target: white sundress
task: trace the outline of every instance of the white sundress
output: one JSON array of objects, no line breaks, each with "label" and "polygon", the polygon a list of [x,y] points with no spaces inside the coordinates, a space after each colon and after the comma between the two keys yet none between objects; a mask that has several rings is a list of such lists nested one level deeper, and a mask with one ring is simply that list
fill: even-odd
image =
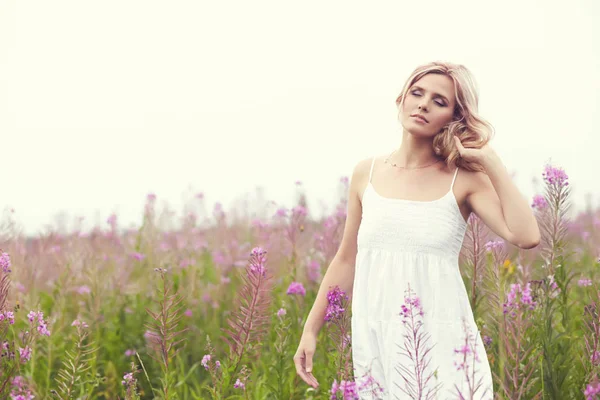
[{"label": "white sundress", "polygon": [[[414,372],[414,361],[401,354],[408,328],[402,323],[401,312],[409,284],[412,296],[418,296],[423,310],[421,331],[429,334],[428,347],[433,347],[428,354],[430,362],[424,373],[425,377],[437,370],[426,386],[427,388],[440,387],[436,396],[427,397],[426,389],[419,399],[458,399],[456,385],[467,399],[469,392],[464,370],[457,370],[457,364],[462,362],[463,354],[454,352],[465,345],[465,333],[462,320],[466,321],[478,359],[474,364],[476,384],[481,379],[481,385],[473,398],[480,400],[493,399],[493,387],[492,374],[480,333],[476,325],[466,289],[459,270],[458,259],[467,227],[453,192],[453,186],[458,172],[457,168],[448,192],[441,198],[431,201],[397,199],[380,196],[371,184],[374,162],[373,158],[367,186],[362,198],[362,219],[357,237],[358,247],[352,296],[352,354],[355,380],[360,386],[368,373],[384,390],[384,394],[376,396],[367,388],[359,392],[360,399],[412,399],[400,387],[407,390],[403,375],[411,381],[406,369]],[[467,354],[470,379],[473,371],[473,354]]]}]

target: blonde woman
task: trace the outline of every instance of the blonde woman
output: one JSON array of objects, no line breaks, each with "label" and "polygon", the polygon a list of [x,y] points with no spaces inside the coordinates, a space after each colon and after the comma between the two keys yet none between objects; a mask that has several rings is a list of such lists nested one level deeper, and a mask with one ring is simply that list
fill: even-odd
[{"label": "blonde woman", "polygon": [[[476,326],[467,293],[459,271],[458,259],[470,214],[474,213],[494,232],[507,241],[523,249],[531,249],[540,243],[540,231],[528,202],[513,183],[502,162],[489,144],[494,129],[478,114],[478,93],[472,74],[465,66],[444,62],[434,62],[417,67],[407,81],[396,101],[403,130],[401,145],[390,153],[362,160],[355,166],[350,183],[347,216],[342,242],[322,281],[316,300],[308,316],[294,360],[298,375],[312,387],[319,386],[312,372],[318,332],[324,323],[329,289],[337,285],[352,297],[352,356],[356,382],[369,376],[383,388],[383,394],[376,398],[410,399],[402,371],[414,370],[410,360],[401,354],[406,330],[402,314],[406,295],[413,299],[413,314],[424,323],[420,329],[429,335],[428,365],[421,373],[421,378],[432,375],[430,381],[418,383],[425,399],[428,389],[440,399],[456,398],[456,387],[466,395],[469,391],[464,371],[457,367],[460,357],[454,352],[465,345],[465,326],[471,333],[478,360],[475,364],[476,378],[482,382],[475,394],[475,399],[493,399],[492,377],[481,335]],[[369,388],[361,389],[360,399],[375,398]]]}]

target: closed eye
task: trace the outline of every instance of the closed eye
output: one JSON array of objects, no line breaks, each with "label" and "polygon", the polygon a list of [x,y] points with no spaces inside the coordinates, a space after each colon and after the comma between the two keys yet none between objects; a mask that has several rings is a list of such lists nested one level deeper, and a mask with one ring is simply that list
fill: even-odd
[{"label": "closed eye", "polygon": [[[440,106],[442,107],[446,107],[446,105],[442,102],[440,102],[436,101],[435,103]],[[418,97],[422,96],[419,94],[415,92],[417,91],[414,91],[410,93],[414,95],[414,96]]]}]

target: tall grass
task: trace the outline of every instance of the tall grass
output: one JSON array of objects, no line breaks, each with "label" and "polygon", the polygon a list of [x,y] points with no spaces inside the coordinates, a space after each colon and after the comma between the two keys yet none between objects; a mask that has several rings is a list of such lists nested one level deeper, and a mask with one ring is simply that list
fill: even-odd
[{"label": "tall grass", "polygon": [[[14,399],[192,399],[355,399],[362,390],[380,396],[382,387],[371,375],[355,377],[352,363],[351,296],[331,287],[329,317],[319,335],[313,373],[321,384],[317,390],[307,386],[296,376],[292,360],[308,311],[314,301],[322,276],[339,246],[346,216],[348,179],[340,181],[338,204],[322,218],[314,218],[301,184],[297,183],[298,201],[290,210],[267,202],[253,212],[241,207],[227,211],[219,204],[208,211],[202,193],[186,204],[181,217],[168,208],[158,210],[156,195],[150,194],[141,215],[142,224],[133,230],[122,227],[116,214],[89,232],[82,232],[77,225],[68,231],[59,226],[35,237],[23,236],[12,212],[4,215],[0,235],[0,398]],[[456,398],[476,398],[478,378],[474,376],[475,340],[483,340],[494,378],[495,399],[597,399],[600,395],[600,294],[597,283],[600,251],[600,211],[590,209],[569,220],[570,189],[565,172],[548,165],[543,172],[544,190],[531,201],[542,232],[542,244],[531,251],[520,250],[494,236],[476,216],[471,216],[461,258],[461,271],[481,337],[465,330],[465,341],[456,344],[456,365],[467,381],[468,393],[456,393]],[[433,375],[428,363],[429,334],[420,327],[418,302],[411,296],[407,302],[399,296],[397,310],[407,315],[406,336],[396,338],[405,362],[396,367],[404,378],[394,383],[404,388],[407,398],[436,398],[423,390]]]}]

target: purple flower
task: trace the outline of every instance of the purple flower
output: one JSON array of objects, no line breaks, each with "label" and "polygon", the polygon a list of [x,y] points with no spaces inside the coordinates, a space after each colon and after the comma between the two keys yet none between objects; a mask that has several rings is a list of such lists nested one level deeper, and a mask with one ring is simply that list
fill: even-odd
[{"label": "purple flower", "polygon": [[466,344],[462,346],[462,347],[454,349],[455,354],[459,354],[467,355],[471,353],[471,350],[468,344]]},{"label": "purple flower", "polygon": [[359,379],[363,381],[358,385],[358,391],[361,392],[368,391],[371,395],[380,396],[376,398],[383,397],[384,391],[379,382],[372,376],[370,372],[364,375]]},{"label": "purple flower", "polygon": [[398,314],[403,317],[402,323],[407,324],[408,320],[415,315],[423,316],[424,312],[421,304],[420,299],[417,295],[412,296],[404,296],[404,304],[401,305],[401,312]]},{"label": "purple flower", "polygon": [[550,185],[564,186],[568,186],[568,177],[564,170],[560,168],[556,168],[548,164],[547,164],[544,171],[542,175],[545,182]]},{"label": "purple flower", "polygon": [[85,322],[78,319],[76,319],[72,322],[71,326],[81,326],[83,328],[89,328],[89,325]]},{"label": "purple flower", "polygon": [[28,346],[24,347],[26,348],[19,348],[19,352],[20,358],[22,363],[25,363],[30,360],[31,356],[31,353],[32,349]]},{"label": "purple flower", "polygon": [[330,391],[331,395],[330,399],[332,400],[336,400],[337,398],[337,393],[339,390],[339,384],[337,383],[337,379],[334,379]]},{"label": "purple flower", "polygon": [[289,286],[287,290],[287,295],[300,294],[301,296],[305,296],[306,292],[306,291],[302,283],[298,282],[292,282]]},{"label": "purple flower", "polygon": [[11,389],[10,395],[12,400],[30,400],[34,399],[34,395],[32,395],[31,391],[26,387],[26,383],[22,376],[15,376],[11,382],[12,386],[12,391]]},{"label": "purple flower", "polygon": [[333,289],[329,290],[327,296],[328,304],[326,310],[325,321],[330,321],[339,318],[345,311],[345,303],[348,298],[344,291],[337,286],[336,285]]},{"label": "purple flower", "polygon": [[28,319],[30,323],[34,321],[37,317],[37,313],[33,311],[30,311],[28,314]]},{"label": "purple flower", "polygon": [[21,389],[24,387],[25,383],[25,381],[23,377],[21,376],[15,376],[12,381],[11,383],[13,387],[15,387]]},{"label": "purple flower", "polygon": [[486,347],[491,345],[492,343],[492,338],[489,336],[485,335],[483,338],[484,345],[486,346]]},{"label": "purple flower", "polygon": [[548,204],[544,196],[538,194],[533,197],[533,201],[531,205],[532,208],[538,209],[542,209],[547,208]]},{"label": "purple flower", "polygon": [[204,355],[201,361],[201,365],[207,370],[209,369],[208,364],[211,358],[211,355],[209,354],[205,355]]},{"label": "purple flower", "polygon": [[313,260],[308,263],[307,269],[308,279],[312,282],[318,282],[321,276],[320,265],[318,261],[314,260]]},{"label": "purple flower", "polygon": [[234,388],[238,389],[239,388],[243,389],[245,388],[245,384],[242,382],[241,382],[239,378],[238,378],[234,384]]},{"label": "purple flower", "polygon": [[331,395],[330,399],[335,400],[337,397],[337,393],[341,392],[343,399],[358,399],[358,396],[356,382],[350,381],[341,380],[338,385],[337,380],[334,380],[330,391]]},{"label": "purple flower", "polygon": [[496,249],[502,249],[504,246],[504,241],[500,240],[496,240],[498,241],[489,241],[486,243],[485,244],[486,251],[492,251]]},{"label": "purple flower", "polygon": [[343,381],[343,379],[340,383],[340,388],[343,394],[343,398],[346,399],[358,399],[357,389],[356,384],[354,381]]},{"label": "purple flower", "polygon": [[91,289],[86,285],[81,285],[83,286],[79,286],[76,290],[78,294],[87,294],[91,293]]},{"label": "purple flower", "polygon": [[131,373],[128,373],[124,374],[123,378],[122,385],[127,386],[134,382],[135,378],[133,377],[133,373],[129,372]]},{"label": "purple flower", "polygon": [[586,400],[593,400],[597,399],[596,395],[600,394],[600,383],[596,382],[597,383],[589,383],[584,392],[585,397],[586,395]]},{"label": "purple flower", "polygon": [[266,250],[260,247],[256,247],[252,249],[249,264],[251,273],[258,273],[264,276],[266,273],[266,266],[265,268],[266,261]]},{"label": "purple flower", "polygon": [[286,315],[287,312],[286,312],[285,308],[280,308],[277,312],[277,316],[280,318]]},{"label": "purple flower", "polygon": [[108,217],[106,222],[114,228],[116,226],[117,222],[117,215],[113,213]]},{"label": "purple flower", "polygon": [[39,311],[38,312],[30,311],[28,314],[28,319],[31,325],[32,324],[33,324],[37,318],[38,325],[37,329],[38,331],[41,335],[50,336],[50,332],[47,328],[47,323],[44,319],[43,312]]},{"label": "purple flower", "polygon": [[292,209],[292,213],[294,217],[303,217],[307,215],[307,212],[306,208],[300,205],[297,206],[296,206]]},{"label": "purple flower", "polygon": [[0,250],[0,270],[1,268],[4,273],[10,273],[11,271],[10,266],[11,268],[11,263],[10,256],[5,252],[1,252]]},{"label": "purple flower", "polygon": [[279,217],[286,217],[287,215],[287,210],[284,208],[279,208],[276,212],[276,216]]},{"label": "purple flower", "polygon": [[136,354],[136,350],[134,349],[127,349],[125,352],[125,356],[127,357],[134,356]]},{"label": "purple flower", "polygon": [[14,313],[11,311],[7,311],[5,314],[6,318],[9,322],[9,324],[14,325],[15,322],[14,317]]},{"label": "purple flower", "polygon": [[[520,299],[520,303],[526,306],[531,310],[533,310],[537,304],[532,298],[531,293],[531,283],[529,282],[525,285],[524,289],[520,283],[512,284],[510,286],[510,291],[507,296],[507,301],[503,305],[503,311],[505,315],[514,308],[517,308],[519,302],[517,298],[518,293],[521,293]],[[515,315],[515,311],[512,311],[511,315]]]},{"label": "purple flower", "polygon": [[135,252],[131,254],[131,257],[139,261],[143,260],[145,257],[145,255],[137,252]]},{"label": "purple flower", "polygon": [[581,287],[587,286],[591,286],[592,284],[592,280],[590,279],[583,278],[579,280],[578,281],[578,285]]}]

